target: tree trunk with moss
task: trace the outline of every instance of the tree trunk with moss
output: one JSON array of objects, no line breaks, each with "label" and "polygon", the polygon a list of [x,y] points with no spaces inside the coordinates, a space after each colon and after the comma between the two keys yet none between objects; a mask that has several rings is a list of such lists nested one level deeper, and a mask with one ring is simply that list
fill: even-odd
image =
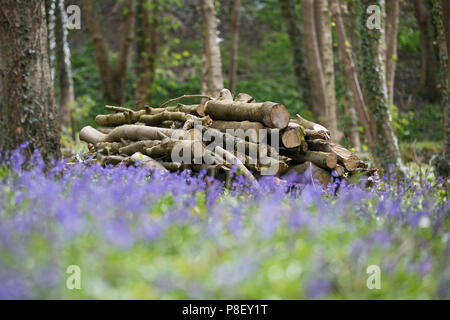
[{"label": "tree trunk with moss", "polygon": [[27,156],[31,156],[32,152],[37,149],[47,162],[60,158],[60,140],[58,118],[54,98],[49,61],[47,29],[45,7],[45,1],[41,0],[30,1],[26,0],[3,0],[0,4],[0,139],[0,150],[4,151],[15,149],[25,142],[30,142],[25,151]]},{"label": "tree trunk with moss", "polygon": [[[375,152],[374,156],[376,161],[386,172],[392,164],[399,168],[402,165],[396,136],[395,135],[393,129],[391,112],[388,103],[387,87],[385,77],[384,52],[384,25],[381,26],[382,30],[368,28],[366,24],[366,19],[361,19],[360,33],[361,37],[361,50],[360,54],[362,59],[362,81],[366,96],[366,101],[369,112],[373,122],[375,134]],[[367,19],[366,10],[370,5],[377,5],[384,10],[384,1],[380,0],[375,1],[369,0],[361,0],[363,16]]]}]

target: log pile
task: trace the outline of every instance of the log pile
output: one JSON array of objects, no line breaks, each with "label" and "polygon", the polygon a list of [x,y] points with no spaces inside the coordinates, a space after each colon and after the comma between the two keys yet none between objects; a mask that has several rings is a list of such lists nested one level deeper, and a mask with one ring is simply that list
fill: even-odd
[{"label": "log pile", "polygon": [[[170,100],[159,108],[145,107],[142,111],[107,105],[105,109],[115,113],[98,115],[95,119],[97,129],[90,126],[85,127],[79,132],[80,139],[88,144],[89,154],[96,157],[104,165],[140,165],[165,171],[191,170],[195,172],[206,170],[209,175],[220,177],[229,175],[233,166],[250,181],[257,183],[257,178],[263,175],[277,175],[283,179],[293,172],[301,174],[308,172],[311,178],[317,180],[324,186],[337,179],[359,179],[360,175],[373,176],[376,171],[360,160],[356,154],[333,142],[329,131],[324,126],[307,120],[298,115],[293,118],[283,104],[272,102],[257,102],[250,95],[242,93],[233,98],[229,90],[223,89],[217,98],[201,96],[185,96]],[[193,105],[185,105],[177,102],[185,98],[207,98],[206,102]]]}]

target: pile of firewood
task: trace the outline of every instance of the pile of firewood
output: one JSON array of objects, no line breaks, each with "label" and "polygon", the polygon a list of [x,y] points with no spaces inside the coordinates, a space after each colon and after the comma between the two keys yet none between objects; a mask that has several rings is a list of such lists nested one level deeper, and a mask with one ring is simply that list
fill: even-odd
[{"label": "pile of firewood", "polygon": [[[258,103],[250,95],[242,93],[233,98],[229,90],[223,89],[217,98],[196,95],[192,96],[185,96],[170,100],[158,108],[147,107],[137,110],[106,105],[106,109],[115,112],[104,115],[98,115],[95,119],[98,129],[88,126],[80,130],[80,139],[88,143],[89,153],[98,159],[105,165],[142,165],[165,171],[176,171],[188,169],[197,172],[204,170],[209,174],[215,176],[226,176],[234,165],[238,171],[252,181],[262,175],[273,174],[282,178],[294,171],[300,174],[308,172],[324,186],[336,179],[348,179],[362,175],[372,176],[376,171],[360,160],[357,155],[332,141],[329,130],[321,125],[304,119],[299,115],[292,119],[285,105],[272,102]],[[185,98],[203,98],[204,102],[196,105],[185,105],[177,102]],[[174,159],[174,154],[184,160]],[[212,143],[221,140],[223,144]]]}]

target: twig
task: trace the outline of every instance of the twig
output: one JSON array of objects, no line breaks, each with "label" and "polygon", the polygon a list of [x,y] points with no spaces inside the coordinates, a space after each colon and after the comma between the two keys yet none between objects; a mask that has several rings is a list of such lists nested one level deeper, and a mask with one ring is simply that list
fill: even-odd
[{"label": "twig", "polygon": [[209,96],[205,95],[185,95],[172,99],[168,100],[168,101],[161,105],[161,109],[162,108],[167,105],[174,102],[189,98],[205,98],[209,100],[213,100],[213,98]]},{"label": "twig", "polygon": [[135,112],[132,110],[127,108],[115,106],[105,105],[105,107],[104,108],[108,110],[119,112]]}]

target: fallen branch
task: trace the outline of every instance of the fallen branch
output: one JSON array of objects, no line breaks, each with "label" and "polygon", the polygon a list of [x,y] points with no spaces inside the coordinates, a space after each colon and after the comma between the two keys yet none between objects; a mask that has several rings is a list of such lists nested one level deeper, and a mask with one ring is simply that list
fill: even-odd
[{"label": "fallen branch", "polygon": [[183,99],[194,98],[200,98],[204,99],[213,100],[213,98],[209,96],[205,95],[184,95],[173,99],[171,99],[162,104],[161,107],[162,108],[171,103],[183,100]]}]

